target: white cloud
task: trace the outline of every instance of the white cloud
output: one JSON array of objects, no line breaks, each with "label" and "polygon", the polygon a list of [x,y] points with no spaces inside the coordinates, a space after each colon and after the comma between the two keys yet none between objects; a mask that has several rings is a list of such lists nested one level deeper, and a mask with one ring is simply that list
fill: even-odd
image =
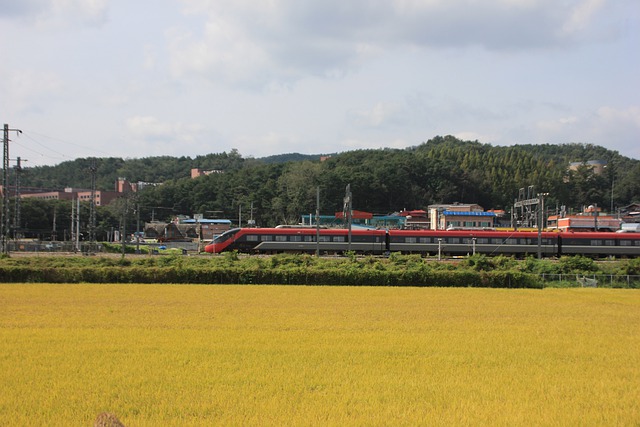
[{"label": "white cloud", "polygon": [[638,128],[638,138],[640,139],[640,106],[631,106],[625,109],[618,109],[606,106],[598,109],[597,115],[602,122],[610,127],[624,125],[634,126]]},{"label": "white cloud", "polygon": [[152,70],[156,67],[157,63],[157,58],[158,56],[156,51],[155,46],[148,44],[144,46],[143,63],[144,69]]},{"label": "white cloud", "polygon": [[563,32],[567,34],[572,34],[583,30],[588,27],[594,15],[596,15],[603,6],[606,0],[586,0],[575,5],[575,6],[567,18],[562,28]]},{"label": "white cloud", "polygon": [[0,85],[0,96],[7,106],[11,106],[11,110],[16,112],[20,111],[27,112],[42,112],[47,109],[43,100],[61,92],[63,84],[59,76],[52,72],[48,71],[38,71],[31,69],[20,69],[18,70],[0,70],[0,79],[7,83],[4,85]]},{"label": "white cloud", "polygon": [[590,134],[596,132],[602,136],[609,134],[616,134],[616,129],[627,128],[635,128],[639,139],[640,139],[640,107],[636,106],[632,106],[620,109],[608,106],[603,106],[588,115],[578,116],[561,117],[550,120],[539,121],[536,126],[541,132],[552,133],[580,132],[587,129]]},{"label": "white cloud", "polygon": [[635,105],[624,108],[617,108],[605,106],[598,109],[590,135],[597,139],[594,143],[616,149],[625,155],[640,159],[640,106]]},{"label": "white cloud", "polygon": [[563,2],[552,0],[502,0],[494,2],[434,0],[398,0],[392,1],[344,0],[279,0],[222,2],[210,0],[184,0],[187,14],[204,14],[206,22],[198,29],[175,30],[169,34],[173,68],[177,76],[191,72],[213,79],[224,78],[233,81],[265,82],[271,80],[295,80],[310,75],[322,76],[340,74],[360,64],[365,59],[388,49],[417,46],[425,48],[480,46],[492,50],[515,50],[559,47],[572,42],[577,34],[589,30],[594,15],[603,11],[606,0],[571,0]]},{"label": "white cloud", "polygon": [[391,102],[378,102],[370,110],[357,110],[351,111],[348,115],[351,121],[358,126],[365,127],[379,127],[391,123],[396,122],[401,119],[402,108],[399,104]]},{"label": "white cloud", "polygon": [[608,106],[603,106],[594,111],[588,111],[576,116],[563,117],[537,122],[536,137],[535,142],[548,142],[553,143],[576,142],[590,143],[621,151],[628,156],[640,158],[640,106],[631,106],[624,108],[616,108]]},{"label": "white cloud", "polygon": [[[173,74],[178,77],[191,74],[200,75],[211,80],[222,79],[232,82],[240,82],[253,79],[255,71],[261,69],[268,69],[268,60],[263,48],[244,33],[242,28],[218,19],[214,19],[206,24],[201,40],[191,32],[182,33],[175,29],[168,33],[170,41],[169,48],[171,56],[171,66]],[[259,79],[264,83],[264,79]]]},{"label": "white cloud", "polygon": [[190,144],[196,141],[198,134],[203,130],[202,126],[195,124],[187,124],[180,122],[173,123],[160,120],[152,116],[134,116],[126,120],[126,127],[135,139],[139,141],[154,142],[169,142],[177,144]]},{"label": "white cloud", "polygon": [[562,117],[550,120],[544,120],[537,122],[537,128],[544,132],[562,132],[568,128],[572,128],[579,124],[580,120],[574,116],[569,117]]},{"label": "white cloud", "polygon": [[108,6],[109,0],[3,0],[0,6],[0,16],[16,16],[34,24],[40,28],[56,28],[65,27],[70,25],[93,26],[99,26],[105,23],[107,19]]}]

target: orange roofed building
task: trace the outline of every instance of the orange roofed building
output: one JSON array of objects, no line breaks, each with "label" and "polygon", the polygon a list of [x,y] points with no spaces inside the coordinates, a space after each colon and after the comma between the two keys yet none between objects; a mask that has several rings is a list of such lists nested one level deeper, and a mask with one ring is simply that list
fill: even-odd
[{"label": "orange roofed building", "polygon": [[600,214],[601,209],[597,207],[589,206],[584,212],[579,214],[562,216],[556,215],[549,216],[547,222],[547,229],[569,232],[580,231],[618,231],[621,227],[622,221],[612,215],[604,215]]}]

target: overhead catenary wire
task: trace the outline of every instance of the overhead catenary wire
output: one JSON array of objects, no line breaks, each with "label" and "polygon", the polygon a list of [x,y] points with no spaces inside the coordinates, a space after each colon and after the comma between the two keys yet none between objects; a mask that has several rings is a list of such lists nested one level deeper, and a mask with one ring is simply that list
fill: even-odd
[{"label": "overhead catenary wire", "polygon": [[[22,133],[31,143],[27,144],[14,141],[20,148],[36,154],[43,158],[55,161],[75,160],[78,156],[77,153],[70,154],[66,154],[60,150],[54,149],[48,144],[42,142],[42,137],[57,143],[56,147],[60,147],[60,143],[72,146],[103,155],[109,156],[109,153],[90,147],[65,140],[31,131]],[[33,147],[34,144],[54,154],[48,154],[45,152],[37,150]]]}]

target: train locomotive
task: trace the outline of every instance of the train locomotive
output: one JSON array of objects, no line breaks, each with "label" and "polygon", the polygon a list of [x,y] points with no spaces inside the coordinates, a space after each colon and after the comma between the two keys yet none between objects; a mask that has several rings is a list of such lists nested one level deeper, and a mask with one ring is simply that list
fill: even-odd
[{"label": "train locomotive", "polygon": [[521,231],[461,230],[435,230],[353,229],[349,240],[349,231],[345,229],[285,228],[237,228],[229,230],[218,236],[204,248],[207,253],[218,253],[229,251],[270,254],[281,253],[315,253],[317,249],[324,254],[343,253],[347,251],[375,255],[396,252],[430,255],[440,254],[450,256],[456,256],[473,254],[525,256],[529,254],[534,255],[540,251],[543,256],[582,255],[597,257],[609,256],[624,257],[640,257],[640,233],[588,232],[545,232]]}]

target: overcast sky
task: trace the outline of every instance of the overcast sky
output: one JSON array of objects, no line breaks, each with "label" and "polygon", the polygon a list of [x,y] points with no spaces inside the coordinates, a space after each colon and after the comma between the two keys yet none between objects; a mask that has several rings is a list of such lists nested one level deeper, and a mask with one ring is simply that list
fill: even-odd
[{"label": "overcast sky", "polygon": [[21,137],[11,133],[10,158],[29,159],[25,166],[52,164],[87,156],[135,158],[160,155],[193,156],[238,149],[245,158],[295,152],[314,154],[369,148],[415,146],[435,136],[448,134],[495,145],[582,142],[603,146],[640,160],[640,0],[19,0],[0,0],[0,121],[23,131]]}]

